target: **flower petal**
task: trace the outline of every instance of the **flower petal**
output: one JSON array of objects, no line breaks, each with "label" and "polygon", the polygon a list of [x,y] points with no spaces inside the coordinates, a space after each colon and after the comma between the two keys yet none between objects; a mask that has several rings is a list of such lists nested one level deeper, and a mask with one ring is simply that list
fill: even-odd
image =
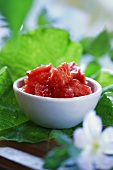
[{"label": "flower petal", "polygon": [[113,142],[113,127],[109,127],[103,130],[105,131],[102,132],[102,136],[103,140],[108,141],[109,141]]},{"label": "flower petal", "polygon": [[102,143],[104,148],[104,153],[109,154],[113,154],[113,127],[110,127],[106,128],[103,132],[101,136]]},{"label": "flower petal", "polygon": [[90,154],[90,152],[84,151],[83,151],[79,157],[77,161],[78,167],[79,165],[80,170],[93,170],[93,165],[92,158]]},{"label": "flower petal", "polygon": [[111,143],[110,143],[107,145],[106,146],[104,150],[104,153],[109,155],[113,155],[113,142]]},{"label": "flower petal", "polygon": [[83,127],[87,137],[89,140],[92,140],[98,137],[99,137],[100,133],[101,135],[102,127],[102,121],[100,117],[96,115],[96,112],[94,111],[92,111],[88,113],[85,117],[83,123]]},{"label": "flower petal", "polygon": [[102,169],[105,170],[103,169],[107,170],[112,168],[113,166],[113,157],[105,155],[100,155],[102,156],[97,157],[96,162],[96,168],[98,169]]},{"label": "flower petal", "polygon": [[84,132],[83,128],[79,128],[75,130],[73,134],[74,144],[75,142],[76,147],[81,148],[81,149],[85,148],[88,143],[87,139]]}]

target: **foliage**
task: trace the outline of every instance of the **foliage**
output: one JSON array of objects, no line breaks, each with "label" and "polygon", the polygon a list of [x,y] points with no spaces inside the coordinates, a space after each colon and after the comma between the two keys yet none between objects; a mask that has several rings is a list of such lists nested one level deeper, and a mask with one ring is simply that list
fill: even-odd
[{"label": "foliage", "polygon": [[52,22],[54,21],[50,21],[49,17],[47,17],[47,12],[44,8],[40,13],[38,17],[38,24],[37,22],[38,27],[45,27],[50,26],[48,27],[52,26]]},{"label": "foliage", "polygon": [[101,32],[100,34],[95,37],[88,37],[81,40],[81,43],[83,47],[84,51],[84,53],[90,54],[96,58],[94,59],[99,59],[97,58],[101,57],[110,51],[110,43],[111,39],[109,37],[109,32],[105,30],[106,31]]},{"label": "foliage", "polygon": [[60,145],[60,147],[57,147],[52,150],[49,152],[48,153],[45,157],[44,168],[56,170],[59,167],[65,167],[65,169],[69,169],[67,170],[74,168],[74,169],[76,168],[77,169],[78,168],[75,162],[76,159],[80,153],[80,150],[75,147],[73,143],[72,139],[60,132],[55,131],[54,134],[54,138]]},{"label": "foliage", "polygon": [[82,48],[80,44],[81,43],[75,43],[70,40],[68,32],[65,31],[60,29],[48,28],[43,28],[45,29],[40,29],[33,31],[29,32],[29,33],[18,36],[18,39],[14,40],[14,39],[11,40],[5,45],[0,54],[0,65],[1,67],[7,65],[10,69],[13,80],[14,80],[20,77],[25,76],[26,71],[32,69],[36,68],[39,65],[43,63],[43,64],[47,64],[52,63],[53,66],[56,66],[60,64],[65,61],[65,62],[69,62],[74,61],[79,64],[80,57],[82,53]]},{"label": "foliage", "polygon": [[[111,93],[109,88],[108,92],[104,92],[101,97],[96,107],[97,114],[101,117],[103,122],[104,126],[113,126],[113,120],[112,122],[113,118],[113,93],[112,91]],[[112,90],[113,92],[113,87]]]},{"label": "foliage", "polygon": [[84,74],[88,76],[86,77],[91,77],[93,75],[97,73],[101,70],[101,68],[100,64],[96,61],[91,61],[93,62],[89,62],[84,72],[86,73]]},{"label": "foliage", "polygon": [[113,73],[108,70],[109,71],[105,70],[101,70],[101,71],[94,75],[93,76],[94,79],[100,83],[103,88],[113,84],[112,82],[113,78]]},{"label": "foliage", "polygon": [[14,1],[16,0],[7,0],[3,1],[5,0],[0,0],[0,11],[3,15],[4,16],[6,21],[8,22],[9,26],[9,27],[12,31],[13,36],[17,35],[24,21],[26,16],[29,11],[32,4],[32,1],[34,0],[23,0],[25,1],[20,0]]}]

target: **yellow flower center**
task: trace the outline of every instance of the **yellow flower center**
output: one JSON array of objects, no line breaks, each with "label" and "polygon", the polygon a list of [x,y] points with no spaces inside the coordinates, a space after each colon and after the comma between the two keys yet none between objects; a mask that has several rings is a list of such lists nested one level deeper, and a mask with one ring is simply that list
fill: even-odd
[{"label": "yellow flower center", "polygon": [[93,152],[97,152],[97,151],[99,148],[99,142],[98,141],[94,141],[93,146],[92,150],[93,148]]}]

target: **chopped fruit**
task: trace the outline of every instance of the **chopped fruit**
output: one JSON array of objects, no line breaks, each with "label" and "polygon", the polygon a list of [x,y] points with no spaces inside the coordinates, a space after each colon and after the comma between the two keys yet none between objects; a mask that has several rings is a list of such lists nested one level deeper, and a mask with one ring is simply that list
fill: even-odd
[{"label": "chopped fruit", "polygon": [[69,84],[70,79],[71,81],[71,76],[68,64],[66,63],[64,63],[62,64],[56,68],[54,69],[52,69],[52,71],[50,79],[50,86],[54,88],[59,88],[57,87],[65,86],[68,82]]},{"label": "chopped fruit", "polygon": [[35,95],[40,96],[56,98],[69,98],[82,96],[87,95],[92,93],[91,89],[86,83],[86,78],[84,74],[84,73],[81,72],[80,69],[74,62],[68,63],[64,62],[66,63],[63,63],[56,68],[53,68],[51,64],[46,66],[42,65],[31,71],[28,71],[26,72],[27,78],[24,80],[25,84],[22,89],[24,92]]},{"label": "chopped fruit", "polygon": [[51,92],[48,86],[49,85],[42,85],[38,83],[37,83],[35,87],[35,95],[49,97],[51,97]]}]

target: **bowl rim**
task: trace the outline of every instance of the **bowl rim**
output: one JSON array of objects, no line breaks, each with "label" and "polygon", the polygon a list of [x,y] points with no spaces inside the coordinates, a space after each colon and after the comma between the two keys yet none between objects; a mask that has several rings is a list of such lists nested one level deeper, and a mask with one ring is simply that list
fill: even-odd
[{"label": "bowl rim", "polygon": [[25,96],[26,96],[36,99],[46,100],[55,102],[57,101],[62,102],[66,101],[65,102],[76,100],[86,100],[87,98],[91,98],[91,97],[100,95],[102,92],[102,88],[100,84],[95,80],[91,78],[87,77],[86,76],[86,81],[89,80],[87,81],[92,82],[96,87],[97,85],[97,90],[94,92],[90,94],[83,96],[76,97],[70,98],[54,98],[50,97],[38,96],[31,94],[25,92],[20,89],[22,88],[18,88],[17,85],[20,81],[23,81],[26,76],[22,77],[14,81],[13,85],[13,89],[15,93],[16,92],[23,94]]}]

